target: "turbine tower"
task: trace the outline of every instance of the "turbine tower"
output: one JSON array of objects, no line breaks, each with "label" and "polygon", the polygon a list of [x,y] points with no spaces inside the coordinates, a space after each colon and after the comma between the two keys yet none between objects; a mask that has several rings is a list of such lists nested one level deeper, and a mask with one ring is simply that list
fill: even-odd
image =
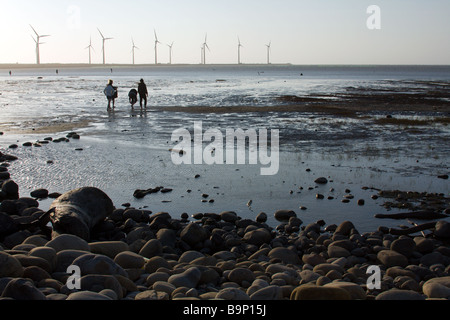
[{"label": "turbine tower", "polygon": [[89,46],[88,46],[84,49],[89,49],[89,64],[91,64],[91,49],[95,51],[93,48],[92,43],[91,37],[90,40]]},{"label": "turbine tower", "polygon": [[135,47],[135,43],[133,37],[132,39],[132,62],[134,66],[135,62],[135,49],[139,49],[136,45]]},{"label": "turbine tower", "polygon": [[268,45],[266,45],[267,49],[267,64],[271,64],[270,61],[271,46],[271,42],[270,41]]},{"label": "turbine tower", "polygon": [[105,50],[105,42],[109,40],[111,40],[114,38],[105,38],[101,31],[98,29],[99,32],[102,38],[102,44],[103,60],[103,64],[106,64],[106,62],[105,55],[106,57]]},{"label": "turbine tower", "polygon": [[206,64],[206,50],[207,48],[209,52],[210,50],[210,49],[207,43],[207,35],[206,33],[205,40],[205,41],[202,46],[202,52],[203,56],[202,56],[203,58],[202,63],[205,64]]},{"label": "turbine tower", "polygon": [[36,64],[40,65],[40,44],[45,44],[40,42],[40,39],[45,37],[49,37],[51,35],[39,35],[33,27],[33,26],[30,25],[30,26],[36,35],[36,39],[33,38],[36,44]]},{"label": "turbine tower", "polygon": [[156,32],[156,30],[154,30],[155,40],[155,65],[159,64],[158,63],[158,53],[157,48],[158,44],[162,43],[158,40],[158,38]]},{"label": "turbine tower", "polygon": [[172,64],[172,58],[173,46],[174,42],[172,42],[171,45],[167,45],[169,48],[169,64]]},{"label": "turbine tower", "polygon": [[243,46],[240,41],[240,39],[238,36],[238,64],[241,64],[241,47],[243,47]]}]

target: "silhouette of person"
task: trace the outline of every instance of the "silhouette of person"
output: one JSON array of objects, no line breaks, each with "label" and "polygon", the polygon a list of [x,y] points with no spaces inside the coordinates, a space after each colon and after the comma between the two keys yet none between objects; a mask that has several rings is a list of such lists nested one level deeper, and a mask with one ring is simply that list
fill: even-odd
[{"label": "silhouette of person", "polygon": [[113,108],[115,108],[115,100],[117,97],[117,91],[115,87],[113,87],[113,80],[109,80],[107,87],[104,89],[104,93],[107,98],[108,102],[108,105],[107,110],[110,110],[111,108],[111,101],[113,105]]},{"label": "silhouette of person", "polygon": [[132,89],[129,93],[129,100],[132,107],[134,110],[134,105],[136,104],[138,99],[137,98],[138,93],[136,89]]},{"label": "silhouette of person", "polygon": [[148,90],[146,84],[145,84],[143,79],[141,79],[138,87],[138,91],[140,98],[140,106],[142,110],[142,104],[144,100],[145,109],[147,108],[147,104]]}]

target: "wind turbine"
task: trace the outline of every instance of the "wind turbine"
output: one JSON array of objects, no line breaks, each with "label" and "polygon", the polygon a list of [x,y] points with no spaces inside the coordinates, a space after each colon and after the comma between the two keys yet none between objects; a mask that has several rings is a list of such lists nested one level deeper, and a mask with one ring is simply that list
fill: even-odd
[{"label": "wind turbine", "polygon": [[206,50],[207,48],[209,52],[210,50],[210,49],[207,43],[207,35],[206,33],[205,40],[205,41],[202,46],[203,60],[203,64],[206,64]]},{"label": "wind turbine", "polygon": [[45,37],[49,37],[51,35],[39,35],[33,27],[33,26],[30,25],[30,26],[36,35],[36,39],[33,38],[36,44],[36,63],[39,64],[40,64],[40,44],[45,44],[40,42],[40,39]]},{"label": "wind turbine", "polygon": [[92,43],[91,37],[90,40],[89,46],[88,46],[84,49],[89,49],[89,64],[91,64],[91,49],[95,51],[93,48]]},{"label": "wind turbine", "polygon": [[135,49],[140,49],[136,46],[135,45],[133,37],[132,40],[132,62],[134,66],[135,62]]},{"label": "wind turbine", "polygon": [[161,43],[158,39],[156,32],[156,30],[154,30],[155,40],[155,65],[159,64],[158,63],[158,56],[157,45]]},{"label": "wind turbine", "polygon": [[105,38],[101,31],[97,28],[102,38],[102,44],[103,60],[103,64],[106,64],[105,53],[105,42],[109,40],[111,40],[114,38]]},{"label": "wind turbine", "polygon": [[240,39],[238,36],[238,64],[241,64],[241,51],[240,51],[243,46],[240,41]]},{"label": "wind turbine", "polygon": [[267,49],[267,64],[270,64],[270,59],[271,47],[271,43],[270,41],[268,45],[266,45]]},{"label": "wind turbine", "polygon": [[171,45],[167,45],[169,44],[166,45],[169,47],[169,64],[172,64],[172,53],[174,41],[173,43],[172,41]]}]

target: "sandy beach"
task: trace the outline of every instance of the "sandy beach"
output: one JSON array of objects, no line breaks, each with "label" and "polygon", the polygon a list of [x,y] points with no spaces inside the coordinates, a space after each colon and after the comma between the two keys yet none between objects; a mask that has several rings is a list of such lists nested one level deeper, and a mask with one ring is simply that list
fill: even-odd
[{"label": "sandy beach", "polygon": [[[73,82],[65,79],[67,92],[58,87],[67,98],[48,104],[55,109],[26,117],[19,115],[0,122],[0,198],[0,295],[2,300],[235,300],[244,301],[309,300],[405,300],[450,299],[450,281],[448,163],[448,127],[450,107],[447,84],[426,84],[426,90],[414,94],[369,92],[353,88],[351,97],[345,93],[323,96],[279,94],[276,98],[280,105],[152,106],[147,112],[133,111],[122,102],[114,112],[107,113],[92,96],[80,96],[83,106],[64,104],[73,100]],[[260,167],[247,164],[214,166],[205,165],[175,166],[171,160],[171,149],[177,144],[169,138],[174,130],[185,127],[192,132],[195,121],[203,121],[204,129],[272,126],[281,129],[280,172],[272,177],[260,176]],[[201,84],[221,89],[231,84],[209,80]],[[76,83],[88,87],[98,80],[75,79]],[[77,265],[81,273],[76,279],[68,269]],[[42,88],[51,87],[60,80],[44,80]],[[41,83],[32,78],[26,85],[40,87]],[[48,93],[44,91],[37,105],[44,104]],[[5,101],[2,108],[11,108],[9,100]],[[194,86],[188,80],[182,86]],[[9,99],[6,91],[0,98]]]}]

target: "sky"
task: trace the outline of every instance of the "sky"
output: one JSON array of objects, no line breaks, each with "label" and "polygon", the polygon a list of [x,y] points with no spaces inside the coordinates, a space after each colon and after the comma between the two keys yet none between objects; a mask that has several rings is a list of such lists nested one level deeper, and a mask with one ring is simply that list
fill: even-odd
[{"label": "sky", "polygon": [[[423,64],[450,65],[450,0],[227,0],[127,0],[0,0],[0,63],[36,63],[34,34],[30,24],[42,35],[52,35],[41,40],[40,53],[41,63],[88,63],[89,55],[87,47],[92,38],[92,63],[102,63],[102,41],[97,28],[106,36],[114,39],[106,42],[106,63],[123,64],[132,63],[132,37],[137,48],[135,52],[135,62],[141,64],[155,64],[154,35],[155,30],[161,43],[158,47],[158,63],[165,64],[169,62],[169,44],[174,43],[172,60],[174,64],[197,64],[201,62],[201,48],[207,33],[207,42],[210,49],[206,54],[206,62],[213,64],[233,64],[238,62],[238,37],[242,44],[241,63],[267,63],[267,44],[271,43],[271,63],[314,64]],[[371,5],[376,5],[380,11],[367,11]]]}]

